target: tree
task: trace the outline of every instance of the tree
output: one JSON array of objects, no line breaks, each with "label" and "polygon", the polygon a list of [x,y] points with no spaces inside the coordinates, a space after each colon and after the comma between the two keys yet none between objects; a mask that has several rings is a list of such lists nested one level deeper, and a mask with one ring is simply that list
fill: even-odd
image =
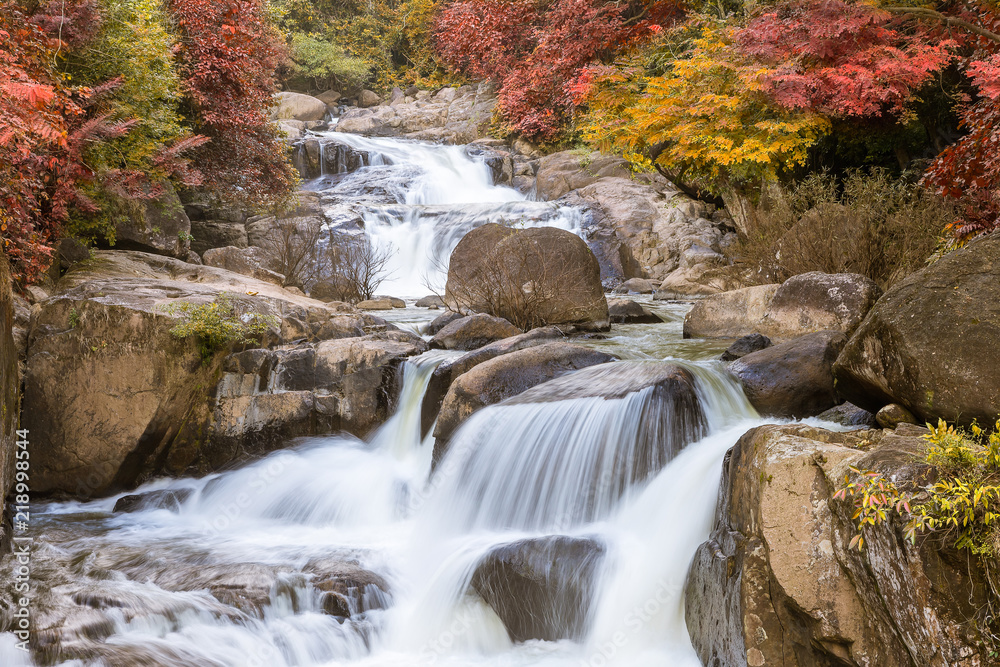
[{"label": "tree", "polygon": [[268,19],[266,3],[262,0],[169,0],[167,7],[177,22],[181,38],[178,55],[187,115],[197,131],[211,140],[194,152],[195,159],[212,192],[223,200],[253,207],[267,207],[283,203],[297,181],[275,128],[269,123],[268,116],[275,88],[274,71],[284,53],[280,38]]}]

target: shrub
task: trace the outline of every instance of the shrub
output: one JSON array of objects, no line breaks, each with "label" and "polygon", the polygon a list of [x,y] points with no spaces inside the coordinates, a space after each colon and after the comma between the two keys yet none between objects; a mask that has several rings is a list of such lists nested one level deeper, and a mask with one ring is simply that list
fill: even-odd
[{"label": "shrub", "polygon": [[328,264],[323,272],[331,275],[333,283],[339,285],[347,301],[367,300],[373,298],[380,285],[387,277],[386,268],[393,254],[391,249],[375,247],[366,235],[342,240],[336,244],[331,237],[326,254]]},{"label": "shrub", "polygon": [[276,316],[258,313],[246,300],[240,300],[235,294],[221,293],[213,302],[198,304],[183,302],[175,303],[163,308],[168,313],[181,316],[181,321],[169,331],[175,337],[181,339],[193,336],[197,338],[203,361],[207,364],[214,353],[233,344],[250,344],[258,342],[267,331],[280,326],[280,321]]},{"label": "shrub", "polygon": [[867,276],[885,289],[922,266],[938,247],[941,232],[954,217],[954,209],[949,202],[906,180],[890,178],[885,171],[876,169],[869,172],[853,171],[841,182],[829,174],[814,174],[787,189],[775,185],[764,191],[759,204],[750,207],[748,230],[727,252],[736,264],[744,268],[750,281],[758,283],[782,282],[790,276],[811,271],[857,273]]},{"label": "shrub", "polygon": [[291,74],[309,79],[315,88],[322,90],[334,88],[341,90],[349,90],[359,87],[368,76],[369,66],[361,59],[348,56],[341,46],[333,42],[302,33],[297,33],[292,36],[290,57],[292,62]]}]

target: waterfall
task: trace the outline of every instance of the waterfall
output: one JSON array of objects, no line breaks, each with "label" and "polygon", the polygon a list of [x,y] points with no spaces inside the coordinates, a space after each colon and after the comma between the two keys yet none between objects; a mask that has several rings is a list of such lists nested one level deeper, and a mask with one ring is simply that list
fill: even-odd
[{"label": "waterfall", "polygon": [[332,230],[357,233],[357,219],[376,247],[392,254],[380,292],[402,297],[420,297],[432,291],[443,291],[449,256],[461,238],[474,227],[490,222],[526,226],[552,226],[581,234],[582,211],[553,203],[529,201],[527,196],[511,188],[494,183],[491,170],[483,157],[470,155],[464,147],[364,137],[344,133],[328,132],[318,135],[323,175],[307,184],[308,188],[319,192]]}]

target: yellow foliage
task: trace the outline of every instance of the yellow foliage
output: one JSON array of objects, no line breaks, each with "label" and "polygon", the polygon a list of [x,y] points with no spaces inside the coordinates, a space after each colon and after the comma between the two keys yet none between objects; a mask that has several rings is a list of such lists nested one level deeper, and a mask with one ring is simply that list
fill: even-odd
[{"label": "yellow foliage", "polygon": [[622,152],[639,167],[649,169],[654,165],[647,156],[649,147],[664,145],[655,161],[669,172],[693,176],[715,184],[737,181],[758,181],[772,179],[787,167],[805,164],[808,148],[831,129],[828,119],[812,112],[791,112],[774,107],[762,90],[762,80],[770,71],[740,60],[730,43],[729,28],[706,25],[687,52],[673,60],[664,74],[650,77],[638,69],[613,71],[598,77],[586,102],[588,109],[579,127],[585,140],[603,150]]}]

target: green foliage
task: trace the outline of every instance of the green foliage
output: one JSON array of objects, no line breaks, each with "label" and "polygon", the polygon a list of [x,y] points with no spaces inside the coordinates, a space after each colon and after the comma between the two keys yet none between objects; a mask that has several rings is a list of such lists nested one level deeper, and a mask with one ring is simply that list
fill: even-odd
[{"label": "green foliage", "polygon": [[212,354],[233,344],[251,344],[259,342],[260,338],[269,330],[281,326],[277,316],[258,313],[246,303],[239,300],[234,294],[222,293],[213,302],[198,304],[182,302],[169,305],[164,310],[173,315],[181,315],[181,321],[169,331],[175,338],[183,339],[194,335],[198,340],[203,360],[207,363]]},{"label": "green foliage", "polygon": [[347,90],[360,86],[369,75],[369,66],[361,59],[347,56],[342,47],[333,42],[302,33],[294,33],[291,39],[292,74],[310,79],[315,87],[322,90],[330,89]]},{"label": "green foliage", "polygon": [[[75,83],[93,87],[117,79],[119,86],[97,101],[98,112],[114,122],[134,122],[132,129],[122,136],[91,144],[84,153],[87,164],[98,174],[98,179],[85,188],[85,192],[101,208],[97,215],[74,216],[68,228],[69,233],[85,238],[103,237],[113,242],[114,224],[142,210],[133,193],[106,186],[101,175],[119,172],[142,173],[154,182],[170,176],[157,164],[163,148],[189,135],[191,130],[184,124],[179,111],[180,81],[174,62],[173,47],[177,40],[160,0],[100,0],[101,28],[92,40],[68,55],[64,67],[66,76]],[[112,178],[115,186],[122,186],[121,179]]]}]

